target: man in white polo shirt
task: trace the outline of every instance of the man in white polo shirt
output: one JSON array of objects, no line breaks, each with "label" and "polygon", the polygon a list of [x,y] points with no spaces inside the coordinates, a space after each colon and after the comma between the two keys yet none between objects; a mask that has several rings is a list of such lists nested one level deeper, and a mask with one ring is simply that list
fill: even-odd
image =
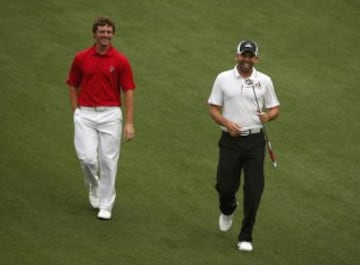
[{"label": "man in white polo shirt", "polygon": [[[265,123],[278,117],[280,109],[280,104],[277,98],[271,78],[263,73],[257,71],[254,67],[258,59],[258,47],[255,41],[244,40],[237,46],[235,59],[237,64],[233,69],[222,72],[216,78],[208,101],[210,115],[215,122],[219,124],[222,132],[219,142],[219,156],[216,181],[215,186],[219,196],[220,209],[219,226],[221,231],[228,231],[231,227],[234,214],[238,204],[236,194],[240,186],[241,173],[244,172],[243,199],[243,215],[242,226],[238,238],[238,247],[240,251],[253,251],[252,234],[257,212],[264,186],[264,170],[265,142],[262,128]],[[260,113],[258,103],[260,106]]]}]

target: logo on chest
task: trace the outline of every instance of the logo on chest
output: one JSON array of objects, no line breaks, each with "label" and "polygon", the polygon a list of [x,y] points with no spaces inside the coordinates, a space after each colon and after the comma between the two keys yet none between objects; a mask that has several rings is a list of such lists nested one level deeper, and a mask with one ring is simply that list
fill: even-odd
[{"label": "logo on chest", "polygon": [[109,72],[112,73],[115,71],[115,67],[112,65],[110,65],[109,68]]}]

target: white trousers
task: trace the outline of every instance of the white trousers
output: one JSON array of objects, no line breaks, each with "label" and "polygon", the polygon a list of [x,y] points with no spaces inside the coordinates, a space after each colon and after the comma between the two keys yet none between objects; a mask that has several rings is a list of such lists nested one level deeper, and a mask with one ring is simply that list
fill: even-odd
[{"label": "white trousers", "polygon": [[120,148],[122,129],[122,113],[120,107],[98,107],[94,108],[88,107],[80,107],[74,111],[74,143],[77,155],[80,161],[81,167],[84,175],[84,179],[87,184],[98,186],[99,208],[111,210],[114,204],[116,195],[115,185],[117,170],[117,165],[120,153]]}]

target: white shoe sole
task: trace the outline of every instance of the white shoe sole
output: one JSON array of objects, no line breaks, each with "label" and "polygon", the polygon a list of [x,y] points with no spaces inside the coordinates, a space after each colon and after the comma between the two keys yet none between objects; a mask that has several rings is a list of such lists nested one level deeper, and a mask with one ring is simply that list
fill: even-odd
[{"label": "white shoe sole", "polygon": [[229,231],[232,225],[233,214],[231,215],[225,215],[221,213],[219,219],[219,227],[220,231],[224,232]]},{"label": "white shoe sole", "polygon": [[111,218],[111,211],[107,210],[99,210],[97,217],[98,219],[105,220],[110,220]]},{"label": "white shoe sole", "polygon": [[253,246],[251,242],[247,242],[243,241],[245,242],[239,242],[238,245],[238,249],[241,251],[245,252],[249,252],[253,251]]}]

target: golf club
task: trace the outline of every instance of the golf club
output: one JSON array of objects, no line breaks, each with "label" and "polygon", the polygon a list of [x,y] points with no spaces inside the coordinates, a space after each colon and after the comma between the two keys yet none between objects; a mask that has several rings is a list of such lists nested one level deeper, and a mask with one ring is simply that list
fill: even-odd
[{"label": "golf club", "polygon": [[[272,162],[272,166],[275,168],[277,167],[277,163],[275,154],[273,150],[271,142],[267,133],[266,128],[264,123],[262,123],[263,127],[264,138],[266,143],[269,155]],[[255,85],[254,81],[250,80],[247,80],[247,84],[250,84],[252,88],[253,92],[256,102],[258,110],[259,113],[263,112],[262,111],[260,107],[259,101],[258,101],[256,92],[255,91]]]}]

